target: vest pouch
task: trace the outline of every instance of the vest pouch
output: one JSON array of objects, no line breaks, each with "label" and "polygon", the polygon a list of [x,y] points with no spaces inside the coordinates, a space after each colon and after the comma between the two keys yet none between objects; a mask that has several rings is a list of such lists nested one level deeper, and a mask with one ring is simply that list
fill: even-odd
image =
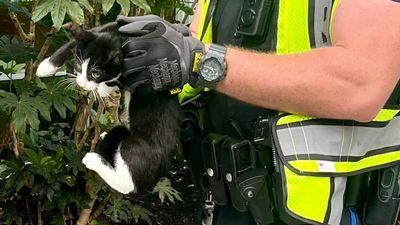
[{"label": "vest pouch", "polygon": [[353,121],[339,120],[330,120],[298,115],[281,115],[274,122],[272,127],[273,141],[278,158],[278,169],[282,178],[283,204],[287,212],[292,216],[307,223],[316,224],[340,224],[343,208],[347,177],[400,164],[400,124],[399,109],[386,108],[381,110],[377,117],[370,123],[361,123]]},{"label": "vest pouch", "polygon": [[395,225],[399,212],[400,205],[399,192],[399,186],[398,179],[400,166],[396,166],[377,171],[373,171],[371,174],[370,185],[371,183],[371,189],[368,197],[367,204],[364,217],[364,225]]},{"label": "vest pouch", "polygon": [[256,168],[256,160],[255,149],[249,140],[238,140],[229,136],[224,142],[222,148],[222,168],[225,180],[229,190],[232,206],[237,210],[241,212],[250,211],[256,223],[262,225],[272,224],[274,222],[273,207],[271,199],[268,174],[266,168]]}]

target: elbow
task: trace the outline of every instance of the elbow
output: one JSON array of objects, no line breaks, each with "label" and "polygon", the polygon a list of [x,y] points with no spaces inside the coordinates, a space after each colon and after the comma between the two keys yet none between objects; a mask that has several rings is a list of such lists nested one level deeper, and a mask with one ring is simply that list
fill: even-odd
[{"label": "elbow", "polygon": [[349,101],[348,107],[349,107],[347,116],[349,119],[364,123],[373,121],[379,113],[382,108],[385,102],[380,99],[378,99],[374,96],[368,97],[363,96],[365,97],[360,98],[360,97],[355,98],[355,96],[353,101]]}]

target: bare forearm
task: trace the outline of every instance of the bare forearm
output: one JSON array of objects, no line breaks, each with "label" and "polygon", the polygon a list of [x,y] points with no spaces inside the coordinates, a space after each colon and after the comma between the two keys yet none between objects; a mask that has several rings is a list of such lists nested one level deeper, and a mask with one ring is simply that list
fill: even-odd
[{"label": "bare forearm", "polygon": [[[266,108],[321,117],[351,119],[369,121],[382,105],[384,101],[375,102],[365,95],[368,88],[372,88],[370,80],[375,78],[374,74],[361,74],[369,71],[356,69],[363,63],[352,58],[350,51],[341,47],[331,47],[327,48],[315,49],[307,53],[281,56],[273,55],[233,48],[228,49],[226,58],[228,66],[227,77],[218,85],[217,90],[228,95],[249,103]],[[392,90],[388,89],[386,93],[382,93],[378,98],[387,98]]]}]

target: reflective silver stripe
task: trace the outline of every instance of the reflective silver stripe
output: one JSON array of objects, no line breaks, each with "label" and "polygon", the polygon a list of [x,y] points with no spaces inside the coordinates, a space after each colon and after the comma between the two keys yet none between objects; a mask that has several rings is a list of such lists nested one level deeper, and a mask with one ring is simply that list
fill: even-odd
[{"label": "reflective silver stripe", "polygon": [[327,125],[311,125],[291,127],[287,124],[288,128],[277,130],[278,139],[279,141],[281,150],[284,156],[294,156],[306,154],[311,155],[315,154],[329,156],[339,156],[341,161],[347,161],[350,156],[358,157],[365,156],[368,152],[388,147],[400,145],[400,117],[395,117],[384,127],[371,127],[349,126]]},{"label": "reflective silver stripe", "polygon": [[333,0],[315,0],[314,17],[314,31],[315,47],[320,47],[328,45],[331,43],[330,38],[329,30],[330,24],[330,16],[332,8]]},{"label": "reflective silver stripe", "polygon": [[347,177],[335,177],[334,180],[334,192],[331,198],[330,205],[330,214],[328,222],[328,224],[332,225],[336,225],[340,224],[343,208],[343,201],[345,190],[346,185]]}]

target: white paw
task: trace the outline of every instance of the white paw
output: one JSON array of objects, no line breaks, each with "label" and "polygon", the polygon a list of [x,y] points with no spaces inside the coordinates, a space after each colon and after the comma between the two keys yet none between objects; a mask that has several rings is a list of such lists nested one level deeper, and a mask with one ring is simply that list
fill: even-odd
[{"label": "white paw", "polygon": [[58,67],[55,66],[49,61],[50,57],[48,57],[39,64],[36,74],[39,77],[46,77],[52,75],[57,71]]},{"label": "white paw", "polygon": [[108,133],[106,132],[104,132],[100,134],[100,139],[103,140],[104,140],[104,139]]},{"label": "white paw", "polygon": [[92,152],[88,153],[87,153],[82,160],[82,162],[88,169],[96,171],[96,170],[100,169],[101,166],[103,166],[102,159],[100,155],[96,153]]}]

